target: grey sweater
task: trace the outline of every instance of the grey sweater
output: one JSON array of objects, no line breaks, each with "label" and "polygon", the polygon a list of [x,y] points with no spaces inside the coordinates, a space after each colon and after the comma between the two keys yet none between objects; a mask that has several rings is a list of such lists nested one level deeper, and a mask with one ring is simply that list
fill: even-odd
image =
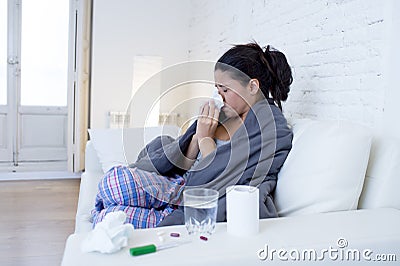
[{"label": "grey sweater", "polygon": [[[218,190],[220,197],[218,203],[217,221],[226,221],[226,188],[231,185],[250,185],[259,187],[259,196],[260,218],[278,217],[271,195],[275,189],[279,170],[285,161],[292,146],[293,135],[280,109],[274,105],[272,100],[263,100],[258,102],[251,108],[242,125],[231,138],[231,143],[218,147],[215,151],[203,158],[193,167],[187,171],[183,166],[184,155],[195,132],[197,123],[193,123],[183,135],[176,139],[166,136],[160,136],[149,143],[140,153],[136,162],[129,167],[137,167],[143,170],[154,172],[164,176],[173,176],[185,174],[185,188],[194,187],[212,188]],[[164,218],[158,226],[184,224],[183,206],[178,206],[171,214]]]}]

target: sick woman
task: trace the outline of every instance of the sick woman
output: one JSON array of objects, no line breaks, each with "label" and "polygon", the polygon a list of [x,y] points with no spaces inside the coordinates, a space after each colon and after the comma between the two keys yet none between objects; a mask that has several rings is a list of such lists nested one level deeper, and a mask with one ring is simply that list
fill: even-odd
[{"label": "sick woman", "polygon": [[256,43],[234,45],[218,59],[215,65],[214,72],[215,86],[224,103],[221,111],[212,100],[201,106],[198,118],[177,140],[162,135],[150,142],[139,155],[136,162],[128,166],[118,166],[109,170],[99,184],[94,210],[92,212],[93,226],[100,222],[107,213],[122,210],[127,214],[127,222],[132,223],[135,228],[148,228],[167,225],[184,224],[184,209],[181,205],[183,190],[192,187],[201,187],[219,190],[217,221],[226,221],[226,187],[233,185],[251,185],[259,188],[259,210],[260,218],[278,217],[272,196],[277,182],[279,172],[292,146],[293,135],[282,112],[282,102],[287,99],[292,79],[291,69],[284,54],[268,46],[263,48]]}]

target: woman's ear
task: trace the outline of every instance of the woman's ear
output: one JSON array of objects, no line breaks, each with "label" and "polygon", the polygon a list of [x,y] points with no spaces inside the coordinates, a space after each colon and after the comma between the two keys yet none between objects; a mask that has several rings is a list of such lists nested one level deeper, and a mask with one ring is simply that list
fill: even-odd
[{"label": "woman's ear", "polygon": [[251,79],[250,82],[250,94],[252,95],[256,95],[258,93],[259,89],[259,81],[256,79]]}]

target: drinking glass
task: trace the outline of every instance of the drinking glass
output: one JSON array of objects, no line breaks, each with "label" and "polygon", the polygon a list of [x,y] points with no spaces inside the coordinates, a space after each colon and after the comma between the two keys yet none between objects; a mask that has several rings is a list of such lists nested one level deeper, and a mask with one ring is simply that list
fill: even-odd
[{"label": "drinking glass", "polygon": [[216,219],[218,206],[218,202],[219,192],[215,190],[211,189],[201,188],[193,188],[191,189],[187,189],[183,191],[184,209],[185,225],[189,235],[196,234],[206,234],[211,235],[215,230]]}]

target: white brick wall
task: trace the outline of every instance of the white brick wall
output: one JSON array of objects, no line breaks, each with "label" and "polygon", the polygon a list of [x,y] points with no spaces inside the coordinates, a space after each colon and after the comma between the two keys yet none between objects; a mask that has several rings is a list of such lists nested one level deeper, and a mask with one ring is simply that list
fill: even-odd
[{"label": "white brick wall", "polygon": [[310,117],[325,119],[342,119],[355,121],[373,128],[380,128],[384,109],[385,88],[384,83],[384,50],[386,46],[384,36],[386,24],[384,1],[376,0],[291,0],[237,1],[219,0],[215,1],[201,0],[191,0],[192,17],[190,23],[189,53],[190,59],[202,59],[217,60],[220,55],[229,48],[230,44],[250,42],[253,38],[262,45],[270,44],[286,54],[294,72],[294,81],[288,101],[284,105],[285,114],[291,118]]}]

